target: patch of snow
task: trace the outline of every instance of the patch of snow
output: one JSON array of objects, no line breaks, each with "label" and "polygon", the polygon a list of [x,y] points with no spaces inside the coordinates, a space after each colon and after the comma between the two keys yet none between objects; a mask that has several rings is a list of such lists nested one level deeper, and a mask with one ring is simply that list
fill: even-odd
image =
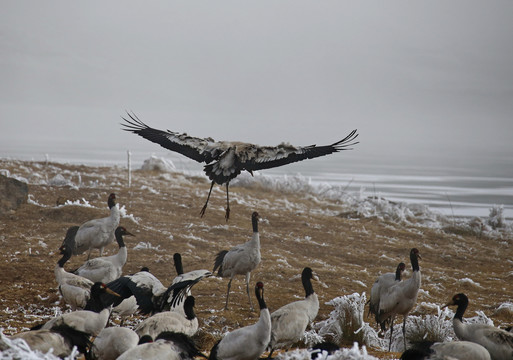
[{"label": "patch of snow", "polygon": [[161,251],[160,246],[161,245],[154,246],[149,242],[140,242],[132,249],[135,250],[150,250]]},{"label": "patch of snow", "polygon": [[458,282],[462,284],[469,284],[473,286],[480,287],[482,286],[478,283],[469,278],[463,278],[458,280]]}]

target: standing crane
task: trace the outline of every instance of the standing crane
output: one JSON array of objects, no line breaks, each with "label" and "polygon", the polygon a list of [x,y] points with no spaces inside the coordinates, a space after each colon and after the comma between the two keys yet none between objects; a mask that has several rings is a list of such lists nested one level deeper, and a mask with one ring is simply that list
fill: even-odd
[{"label": "standing crane", "polygon": [[222,277],[230,277],[230,280],[228,284],[227,291],[225,310],[228,309],[228,306],[231,283],[233,279],[236,275],[246,275],[246,288],[251,310],[254,310],[249,291],[249,284],[251,271],[254,270],[261,260],[260,247],[260,241],[258,229],[259,214],[256,212],[252,212],[252,220],[253,234],[251,239],[245,243],[236,246],[228,250],[222,250],[216,256],[213,270],[214,274],[217,268],[218,270],[218,275]]}]

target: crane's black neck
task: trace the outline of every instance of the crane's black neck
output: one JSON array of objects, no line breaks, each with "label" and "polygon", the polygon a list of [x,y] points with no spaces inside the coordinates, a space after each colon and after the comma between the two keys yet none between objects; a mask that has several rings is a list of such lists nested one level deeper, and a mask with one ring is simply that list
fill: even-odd
[{"label": "crane's black neck", "polygon": [[260,310],[268,308],[267,307],[267,306],[264,299],[264,290],[263,285],[261,286],[257,285],[255,288],[255,293],[259,306]]},{"label": "crane's black neck", "polygon": [[90,297],[85,306],[83,310],[89,310],[98,313],[100,312],[109,306],[106,302],[102,295],[106,294],[105,285],[100,282],[97,282],[92,285],[90,292]]},{"label": "crane's black neck", "polygon": [[115,236],[117,243],[120,248],[123,247],[125,247],[125,245],[123,237],[123,230],[121,227],[117,227],[115,231]]},{"label": "crane's black neck", "polygon": [[404,263],[400,263],[397,268],[396,271],[395,275],[395,279],[396,281],[400,281],[401,279],[402,271],[404,267]]},{"label": "crane's black neck", "polygon": [[173,256],[175,268],[177,273],[177,275],[181,275],[184,273],[181,256],[179,253],[175,253]]},{"label": "crane's black neck", "polygon": [[58,264],[60,268],[63,268],[65,263],[71,258],[72,252],[68,247],[66,247],[61,251],[62,255],[63,255],[61,259],[59,259]]},{"label": "crane's black neck", "polygon": [[254,233],[258,233],[258,213],[254,212],[252,215],[252,223],[253,231]]},{"label": "crane's black neck", "polygon": [[196,316],[194,311],[195,299],[193,296],[189,296],[185,299],[184,304],[184,311],[185,315],[188,320],[193,320]]},{"label": "crane's black neck", "polygon": [[416,252],[412,250],[410,253],[410,259],[412,267],[412,269],[415,273],[416,270],[417,272],[420,270],[418,261],[418,257]]},{"label": "crane's black neck", "polygon": [[463,294],[459,294],[458,296],[457,309],[454,318],[463,321],[463,316],[468,306],[468,298],[467,296]]},{"label": "crane's black neck", "polygon": [[305,297],[307,297],[310,295],[314,293],[314,292],[311,280],[313,277],[313,273],[311,269],[312,268],[307,267],[303,270],[302,275],[302,282],[305,292]]},{"label": "crane's black neck", "polygon": [[111,209],[116,205],[115,198],[115,194],[111,193],[108,199],[108,205],[109,209]]}]

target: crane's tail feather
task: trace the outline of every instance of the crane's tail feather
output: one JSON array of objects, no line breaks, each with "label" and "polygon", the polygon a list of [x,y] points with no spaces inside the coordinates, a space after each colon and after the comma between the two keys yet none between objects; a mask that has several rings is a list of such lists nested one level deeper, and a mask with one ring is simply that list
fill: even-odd
[{"label": "crane's tail feather", "polygon": [[216,256],[213,271],[211,272],[215,273],[216,269],[218,269],[219,267],[218,276],[222,276],[223,270],[222,264],[223,264],[224,259],[225,255],[229,252],[226,250],[221,250]]}]

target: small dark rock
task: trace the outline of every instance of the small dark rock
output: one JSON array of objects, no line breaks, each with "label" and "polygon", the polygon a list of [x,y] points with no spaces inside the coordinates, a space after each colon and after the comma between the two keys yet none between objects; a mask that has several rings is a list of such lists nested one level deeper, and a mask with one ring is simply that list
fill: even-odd
[{"label": "small dark rock", "polygon": [[12,210],[16,210],[21,204],[27,203],[28,197],[28,186],[27,184],[12,178],[7,177],[3,175],[0,175],[0,215],[4,214]]}]

